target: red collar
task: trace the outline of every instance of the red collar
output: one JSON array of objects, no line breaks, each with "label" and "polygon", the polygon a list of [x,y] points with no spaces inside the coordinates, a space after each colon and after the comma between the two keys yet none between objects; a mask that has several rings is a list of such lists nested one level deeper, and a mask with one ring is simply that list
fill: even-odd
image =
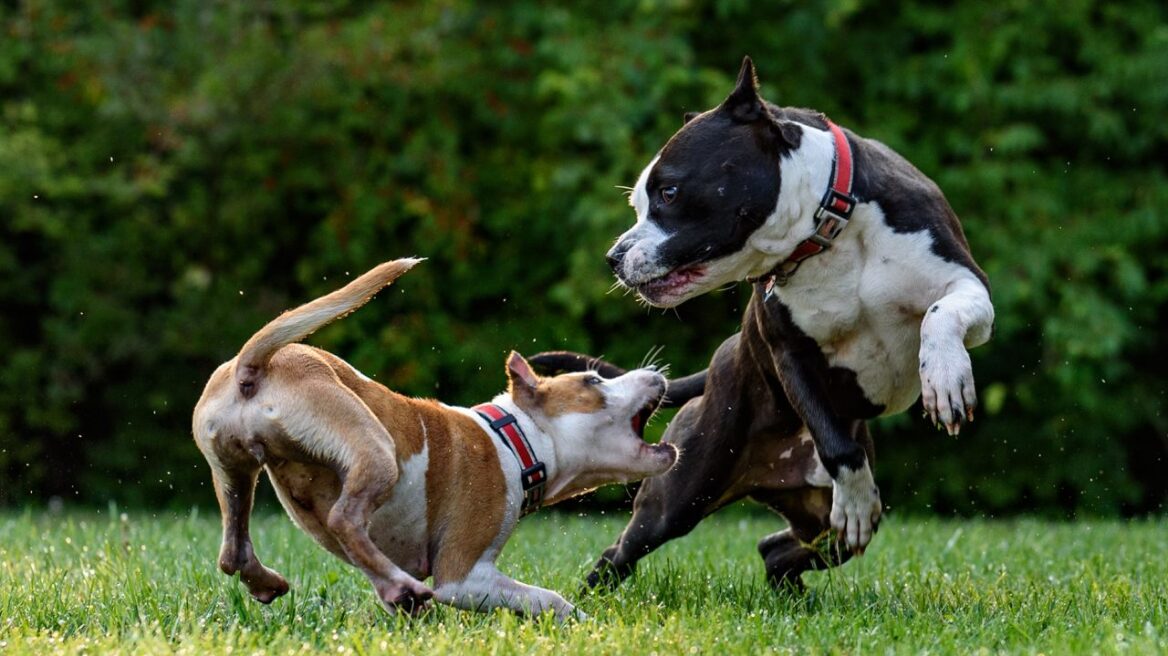
[{"label": "red collar", "polygon": [[851,193],[853,182],[853,158],[850,144],[841,129],[833,122],[825,119],[834,143],[831,182],[815,213],[815,229],[811,236],[799,243],[791,255],[758,280],[766,283],[765,292],[769,295],[775,285],[784,286],[803,261],[830,248],[833,241],[847,224],[857,204],[857,200]]},{"label": "red collar", "polygon": [[524,499],[520,515],[526,515],[538,509],[542,503],[547,477],[545,464],[537,459],[531,446],[518,422],[517,418],[499,406],[491,403],[482,403],[471,408],[485,419],[496,434],[518,460],[521,470],[521,481]]}]

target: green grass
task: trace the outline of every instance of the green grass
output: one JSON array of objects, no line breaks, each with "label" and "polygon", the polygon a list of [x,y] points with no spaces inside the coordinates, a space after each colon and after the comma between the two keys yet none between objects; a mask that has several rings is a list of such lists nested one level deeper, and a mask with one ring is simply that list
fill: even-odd
[{"label": "green grass", "polygon": [[440,607],[416,621],[392,616],[380,608],[364,578],[315,546],[280,514],[257,517],[253,528],[259,556],[289,579],[293,593],[266,607],[251,600],[241,585],[216,570],[218,519],[205,513],[179,517],[136,512],[50,515],[31,513],[0,515],[0,654],[301,653],[359,654],[380,653],[741,653],[1168,653],[1168,520],[1137,522],[956,521],[889,518],[867,555],[834,571],[808,575],[809,593],[798,599],[775,595],[765,586],[754,545],[759,537],[780,527],[778,519],[734,510],[706,521],[691,536],[672,542],[643,562],[639,575],[612,595],[579,597],[576,588],[595,555],[620,531],[626,516],[541,514],[525,521],[504,552],[502,568],[523,581],[559,590],[590,614],[591,620],[560,626],[546,619],[528,621],[504,612],[477,614]]}]

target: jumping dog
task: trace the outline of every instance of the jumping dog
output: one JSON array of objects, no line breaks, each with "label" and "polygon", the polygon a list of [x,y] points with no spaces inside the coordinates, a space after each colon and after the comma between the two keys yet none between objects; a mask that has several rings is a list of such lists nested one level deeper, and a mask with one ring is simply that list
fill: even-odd
[{"label": "jumping dog", "polygon": [[[653,306],[668,307],[738,280],[754,283],[740,331],[720,344],[707,370],[671,384],[670,401],[684,404],[662,439],[679,447],[679,461],[667,474],[645,481],[635,498],[632,518],[616,542],[602,554],[588,578],[589,585],[614,584],[631,574],[637,561],[668,540],[687,534],[703,518],[739,498],[750,497],[781,513],[790,527],[760,540],[758,547],[772,585],[802,587],[802,572],[837,565],[866,548],[881,519],[882,504],[871,470],[873,447],[866,424],[870,418],[902,412],[921,397],[927,415],[955,435],[973,417],[977,398],[968,350],[989,340],[994,316],[986,275],[974,262],[959,221],[939,188],[905,159],[881,143],[841,128],[816,111],[775,106],[759,97],[754,65],[746,58],[732,93],[716,109],[686,116],[683,126],[644,168],[629,198],[638,220],[606,254],[618,280]],[[595,369],[613,376],[622,370],[579,354],[552,352],[531,358],[537,370]],[[834,528],[839,540],[824,540]]]}]

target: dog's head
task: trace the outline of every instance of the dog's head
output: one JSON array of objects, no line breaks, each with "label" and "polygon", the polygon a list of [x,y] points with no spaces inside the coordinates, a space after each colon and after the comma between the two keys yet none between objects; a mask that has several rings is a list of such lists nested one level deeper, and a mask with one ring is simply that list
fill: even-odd
[{"label": "dog's head", "polygon": [[760,97],[753,63],[745,58],[735,89],[720,106],[704,113],[687,115],[685,125],[671,138],[641,174],[629,199],[637,214],[637,224],[622,235],[608,253],[607,260],[620,281],[653,305],[667,308],[728,283],[764,273],[775,258],[754,242],[776,209],[780,188],[779,161],[783,154],[799,145],[802,129],[774,116]]},{"label": "dog's head", "polygon": [[558,470],[557,478],[547,492],[545,503],[549,504],[587,491],[604,484],[630,482],[665,472],[676,461],[677,451],[671,444],[647,444],[643,439],[645,426],[664,396],[667,380],[659,373],[649,369],[634,370],[612,379],[606,379],[592,371],[569,373],[546,378],[537,376],[523,357],[512,351],[507,364],[510,395],[517,406],[524,411],[553,442]]}]

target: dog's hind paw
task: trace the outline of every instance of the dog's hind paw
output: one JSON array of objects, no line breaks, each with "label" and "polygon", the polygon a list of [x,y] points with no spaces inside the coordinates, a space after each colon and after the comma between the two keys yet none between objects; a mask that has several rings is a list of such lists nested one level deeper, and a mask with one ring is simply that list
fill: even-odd
[{"label": "dog's hind paw", "polygon": [[240,572],[240,577],[248,589],[250,595],[258,601],[264,604],[269,604],[289,591],[289,583],[278,573],[261,565],[258,560],[252,559]]}]

